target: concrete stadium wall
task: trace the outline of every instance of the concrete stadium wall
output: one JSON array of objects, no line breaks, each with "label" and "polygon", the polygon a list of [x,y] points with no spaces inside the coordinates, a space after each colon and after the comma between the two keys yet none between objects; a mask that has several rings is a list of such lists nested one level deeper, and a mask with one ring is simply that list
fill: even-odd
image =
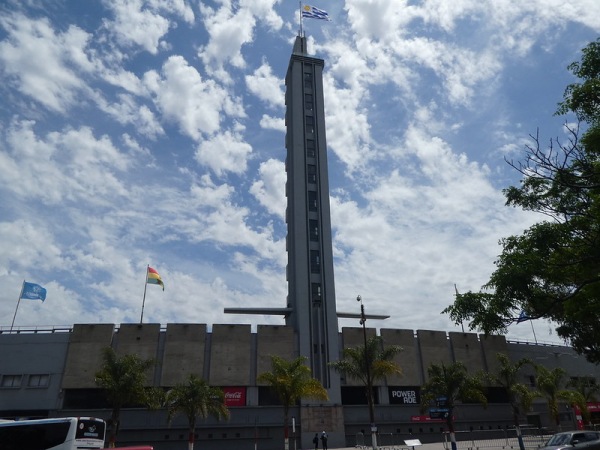
[{"label": "concrete stadium wall", "polygon": [[[191,372],[200,375],[212,385],[225,387],[240,386],[246,388],[246,406],[233,407],[231,419],[227,422],[205,421],[198,428],[199,441],[206,450],[216,449],[226,444],[252,445],[257,438],[261,448],[269,449],[277,446],[281,438],[281,408],[276,406],[259,406],[258,374],[270,370],[270,355],[296,358],[297,339],[291,327],[264,325],[252,332],[250,325],[216,324],[210,332],[205,324],[169,324],[165,327],[155,324],[77,324],[70,330],[0,332],[0,378],[23,375],[20,386],[0,387],[0,416],[37,414],[44,415],[92,415],[107,418],[111,412],[101,409],[63,409],[61,400],[65,392],[83,391],[80,398],[95,390],[94,373],[101,368],[103,347],[112,346],[119,355],[132,354],[157,360],[154,378],[149,373],[148,384],[167,388],[184,381]],[[424,417],[419,406],[393,403],[388,394],[388,387],[419,387],[426,380],[425,371],[430,364],[449,363],[459,359],[473,371],[484,369],[494,371],[498,367],[496,352],[504,352],[514,361],[526,357],[549,368],[562,367],[572,376],[589,376],[600,380],[600,370],[568,347],[509,342],[502,336],[484,336],[471,333],[449,333],[431,330],[380,329],[384,345],[399,345],[404,349],[396,358],[404,374],[379,381],[376,387],[380,401],[375,411],[380,433],[400,435],[418,434],[424,443],[438,438],[443,422],[415,422],[413,417]],[[291,415],[297,419],[297,437],[307,438],[315,429],[342,426],[347,442],[354,442],[356,433],[368,428],[369,418],[366,405],[312,405],[303,403],[302,408],[293,408]],[[141,409],[128,409],[123,412],[123,443],[132,444],[146,442],[149,435],[160,444],[160,449],[174,449],[187,439],[185,419],[178,417],[168,426],[164,411],[152,412]],[[457,430],[505,428],[513,422],[507,404],[490,404],[486,410],[478,405],[463,405],[455,411]],[[363,328],[342,328],[340,335],[340,356],[342,348],[364,345]],[[543,400],[538,400],[531,415],[543,425],[552,426]],[[28,387],[29,376],[49,373],[48,387]],[[561,413],[564,426],[573,426],[571,411],[566,409]],[[533,375],[533,368],[523,371],[523,382],[527,383]],[[361,386],[354,380],[342,380],[342,386]],[[376,328],[366,328],[368,337],[376,335]]]},{"label": "concrete stadium wall", "polygon": [[170,324],[166,325],[164,350],[161,367],[160,385],[166,387],[172,387],[179,383],[183,383],[192,374],[202,378],[204,373],[205,348],[207,329],[206,324]]},{"label": "concrete stadium wall", "polygon": [[73,326],[67,348],[67,357],[62,378],[62,389],[72,389],[95,388],[95,374],[101,367],[103,361],[102,356],[103,349],[111,346],[113,334],[115,328],[114,324],[77,324]]}]

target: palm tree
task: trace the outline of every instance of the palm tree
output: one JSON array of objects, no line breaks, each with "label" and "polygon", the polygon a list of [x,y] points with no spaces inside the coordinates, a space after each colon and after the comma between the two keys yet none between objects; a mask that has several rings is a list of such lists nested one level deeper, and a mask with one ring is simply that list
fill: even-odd
[{"label": "palm tree", "polygon": [[525,450],[519,423],[519,418],[522,412],[528,412],[531,408],[534,398],[540,395],[536,391],[532,391],[528,386],[518,382],[520,370],[527,365],[533,365],[532,361],[526,358],[522,358],[513,364],[505,353],[497,353],[497,358],[500,364],[500,370],[496,373],[488,373],[487,377],[491,383],[500,386],[506,390],[513,415],[514,424],[520,449]]},{"label": "palm tree", "polygon": [[541,365],[535,365],[536,375],[536,382],[538,390],[546,399],[551,417],[554,419],[557,430],[560,430],[559,400],[572,401],[572,394],[567,390],[563,388],[566,371],[559,367],[555,368],[551,370]]},{"label": "palm tree", "polygon": [[188,449],[193,450],[196,424],[198,418],[206,419],[209,415],[216,417],[217,419],[229,417],[229,411],[225,403],[225,399],[224,392],[219,388],[209,386],[205,381],[194,374],[190,374],[187,382],[178,384],[166,394],[166,405],[168,413],[168,422],[170,423],[173,417],[180,413],[185,415],[188,421],[189,429]]},{"label": "palm tree", "polygon": [[453,410],[455,408],[457,401],[466,402],[471,402],[475,401],[487,406],[487,399],[484,393],[484,389],[482,381],[483,375],[468,376],[466,367],[460,362],[455,362],[447,366],[442,363],[439,365],[433,364],[427,369],[428,373],[428,380],[422,387],[422,407],[425,407],[435,400],[443,399],[448,410],[448,412],[445,417],[450,435],[452,450],[457,449],[454,427]]},{"label": "palm tree", "polygon": [[261,374],[257,377],[257,381],[266,383],[272,387],[278,396],[283,406],[284,418],[283,416],[285,448],[289,448],[288,435],[288,430],[289,410],[291,406],[297,404],[300,399],[304,398],[308,398],[320,400],[328,400],[328,395],[326,390],[318,380],[312,377],[310,368],[305,365],[306,357],[301,356],[289,361],[277,356],[271,355],[272,370]]},{"label": "palm tree", "polygon": [[112,347],[108,347],[103,350],[103,364],[101,368],[95,375],[95,383],[101,388],[105,390],[107,401],[112,408],[110,427],[109,447],[114,447],[120,426],[120,412],[123,407],[142,404],[148,406],[154,403],[149,389],[146,388],[146,371],[156,364],[152,359],[145,360],[136,355],[129,354],[118,358]]},{"label": "palm tree", "polygon": [[587,406],[587,402],[593,402],[597,401],[596,394],[600,393],[600,385],[596,384],[594,378],[590,377],[579,377],[571,379],[566,386],[572,389],[572,399],[571,403],[575,404],[581,411],[582,419],[585,424],[589,424],[591,421],[591,415]]},{"label": "palm tree", "polygon": [[[374,381],[381,379],[394,374],[401,374],[401,369],[393,360],[395,356],[402,351],[402,347],[394,345],[386,346],[382,351],[382,338],[378,336],[374,336],[365,341],[365,345],[343,349],[343,359],[329,363],[336,371],[346,376],[360,381],[366,388],[366,392],[371,424],[374,425],[374,404],[373,387]],[[377,446],[375,430],[372,430],[372,444],[375,449]]]}]

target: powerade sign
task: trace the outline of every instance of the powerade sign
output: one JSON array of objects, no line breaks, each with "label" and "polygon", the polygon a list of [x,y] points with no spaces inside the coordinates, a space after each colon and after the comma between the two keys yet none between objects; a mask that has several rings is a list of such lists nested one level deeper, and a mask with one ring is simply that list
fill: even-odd
[{"label": "powerade sign", "polygon": [[390,405],[391,404],[416,405],[420,405],[420,387],[416,386],[417,387],[388,387]]}]

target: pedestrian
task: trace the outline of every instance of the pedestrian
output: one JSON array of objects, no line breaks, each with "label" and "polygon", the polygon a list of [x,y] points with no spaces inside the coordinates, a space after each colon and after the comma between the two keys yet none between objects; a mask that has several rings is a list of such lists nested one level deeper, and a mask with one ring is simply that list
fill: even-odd
[{"label": "pedestrian", "polygon": [[318,443],[319,439],[318,437],[318,433],[315,433],[315,435],[313,439],[314,446],[315,450],[319,449],[318,448]]},{"label": "pedestrian", "polygon": [[321,435],[322,446],[323,450],[327,450],[327,441],[328,439],[327,434],[324,430]]}]

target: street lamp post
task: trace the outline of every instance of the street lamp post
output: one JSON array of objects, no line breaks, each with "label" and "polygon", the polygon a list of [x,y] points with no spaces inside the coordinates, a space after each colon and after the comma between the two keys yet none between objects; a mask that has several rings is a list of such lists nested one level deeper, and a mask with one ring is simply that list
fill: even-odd
[{"label": "street lamp post", "polygon": [[371,363],[368,352],[366,328],[366,318],[364,306],[362,302],[362,298],[359,294],[356,299],[361,305],[361,316],[360,323],[363,329],[364,347],[364,353],[367,383],[367,396],[370,420],[370,424],[372,441],[372,446],[374,450],[377,450],[377,438],[376,436],[377,428],[375,424],[374,411],[374,406],[373,389],[371,375]]}]

